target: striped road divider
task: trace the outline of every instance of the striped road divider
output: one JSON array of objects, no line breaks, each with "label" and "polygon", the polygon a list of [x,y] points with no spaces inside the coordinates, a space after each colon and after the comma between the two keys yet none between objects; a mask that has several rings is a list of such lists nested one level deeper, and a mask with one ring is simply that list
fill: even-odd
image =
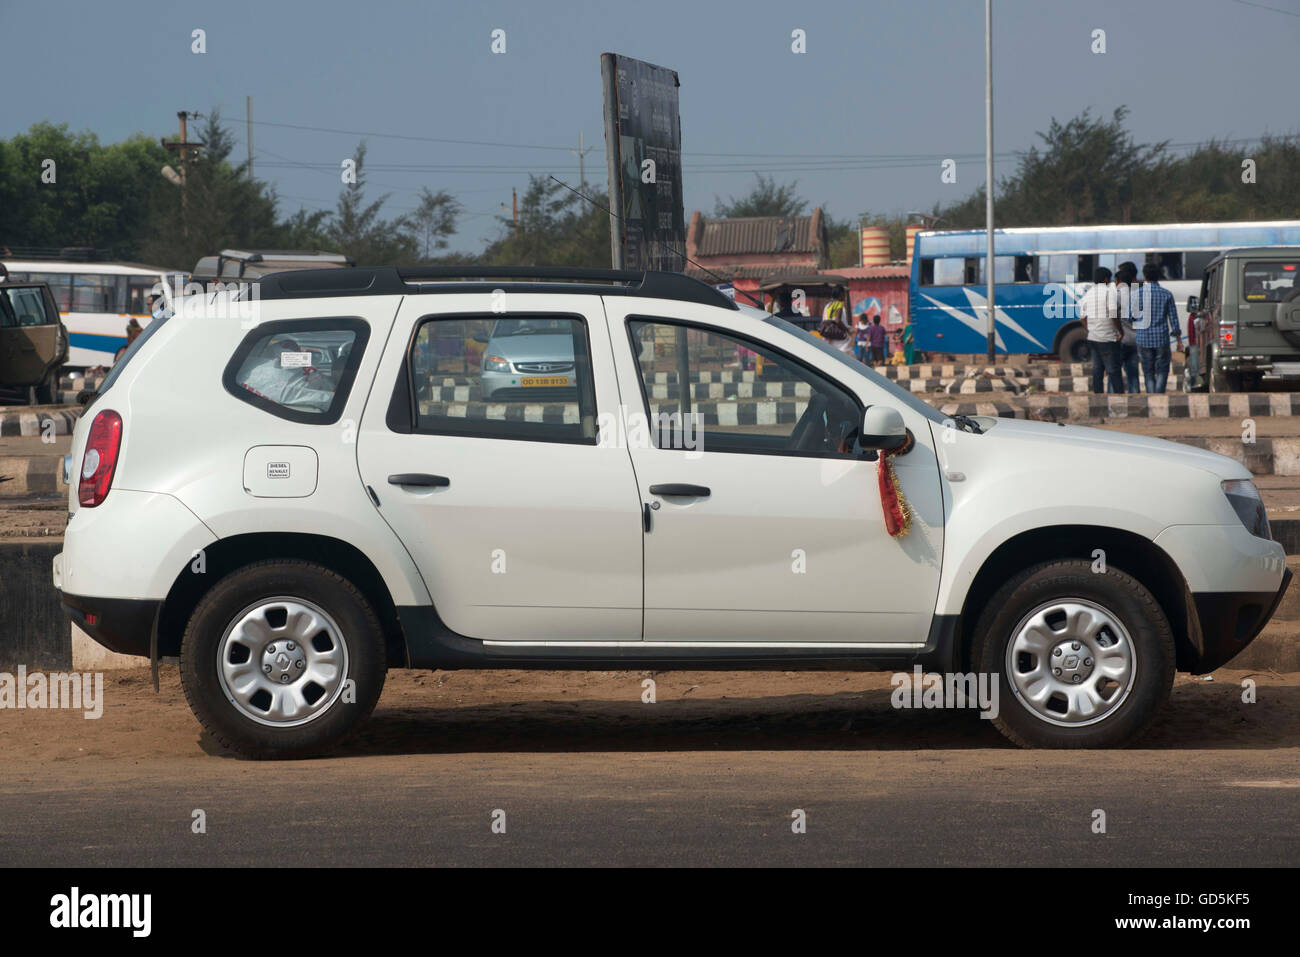
[{"label": "striped road divider", "polygon": [[80,407],[72,408],[45,408],[29,409],[17,408],[0,411],[0,438],[11,437],[39,437],[45,435],[70,435],[74,429],[82,411]]}]

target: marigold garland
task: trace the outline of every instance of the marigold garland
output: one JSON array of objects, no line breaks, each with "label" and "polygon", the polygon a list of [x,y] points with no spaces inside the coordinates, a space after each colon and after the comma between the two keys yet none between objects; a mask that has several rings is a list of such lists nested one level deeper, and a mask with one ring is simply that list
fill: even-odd
[{"label": "marigold garland", "polygon": [[912,523],[912,509],[904,498],[891,458],[905,451],[910,447],[910,443],[898,450],[884,451],[880,454],[878,465],[878,478],[886,530],[893,537],[900,537],[909,533]]}]

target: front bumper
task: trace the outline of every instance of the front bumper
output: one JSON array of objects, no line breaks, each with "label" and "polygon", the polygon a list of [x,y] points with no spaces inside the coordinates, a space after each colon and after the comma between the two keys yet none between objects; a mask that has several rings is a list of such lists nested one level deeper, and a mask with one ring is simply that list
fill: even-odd
[{"label": "front bumper", "polygon": [[1292,580],[1292,571],[1285,569],[1277,592],[1203,592],[1191,594],[1200,629],[1189,629],[1194,659],[1187,662],[1188,670],[1196,674],[1208,673],[1227,663],[1257,637],[1276,609]]},{"label": "front bumper", "polygon": [[150,656],[153,627],[156,616],[162,604],[161,600],[135,599],[121,599],[79,596],[60,591],[61,603],[71,622],[100,644],[114,652],[129,655]]}]

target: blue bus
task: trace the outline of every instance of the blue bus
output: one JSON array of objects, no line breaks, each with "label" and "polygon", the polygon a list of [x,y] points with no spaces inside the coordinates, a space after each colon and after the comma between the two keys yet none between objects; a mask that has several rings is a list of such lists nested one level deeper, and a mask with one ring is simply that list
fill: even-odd
[{"label": "blue bus", "polygon": [[[1055,354],[1065,361],[1086,361],[1088,352],[1077,309],[1078,298],[1090,287],[1094,268],[1104,266],[1113,272],[1119,263],[1132,260],[1140,269],[1149,261],[1162,266],[1162,284],[1174,294],[1185,336],[1187,297],[1198,294],[1203,269],[1223,249],[1259,245],[1300,245],[1300,221],[996,229],[995,234],[996,349],[1000,353]],[[983,355],[987,350],[986,232],[982,230],[922,231],[915,238],[908,304],[916,349],[926,352]]]}]

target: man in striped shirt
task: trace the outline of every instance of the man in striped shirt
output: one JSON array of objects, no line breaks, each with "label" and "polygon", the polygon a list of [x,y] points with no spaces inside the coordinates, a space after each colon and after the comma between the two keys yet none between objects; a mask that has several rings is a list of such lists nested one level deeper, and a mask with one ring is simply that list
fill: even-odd
[{"label": "man in striped shirt", "polygon": [[1160,264],[1147,262],[1143,268],[1144,283],[1131,293],[1131,309],[1143,376],[1149,393],[1165,393],[1171,361],[1170,338],[1175,339],[1181,349],[1182,339],[1177,312],[1172,294],[1159,284],[1161,269]]}]

